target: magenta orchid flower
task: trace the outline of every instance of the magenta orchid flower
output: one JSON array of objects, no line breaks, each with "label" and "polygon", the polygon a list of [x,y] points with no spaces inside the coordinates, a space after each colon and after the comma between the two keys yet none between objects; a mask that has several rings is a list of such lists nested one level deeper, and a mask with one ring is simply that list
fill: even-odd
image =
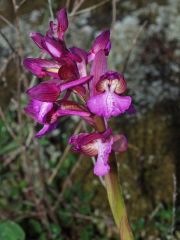
[{"label": "magenta orchid flower", "polygon": [[37,122],[44,125],[42,129],[36,134],[36,137],[40,137],[53,130],[57,127],[58,123],[58,118],[65,116],[74,115],[80,116],[83,117],[87,117],[91,116],[87,109],[71,101],[66,100],[54,102],[55,103],[49,102],[44,102],[33,99],[30,99],[30,100],[26,108],[25,107],[25,112],[30,116]]},{"label": "magenta orchid flower", "polygon": [[57,20],[53,21],[50,21],[49,28],[49,30],[48,30],[46,35],[50,37],[58,38],[60,40],[64,40],[64,35],[66,31],[68,28],[68,22],[67,13],[65,8],[61,8],[63,9],[59,9],[61,10],[57,12]]},{"label": "magenta orchid flower", "polygon": [[103,176],[109,172],[110,168],[108,162],[108,158],[112,148],[112,144],[111,131],[107,130],[104,134],[94,133],[90,134],[84,133],[77,135],[71,137],[68,143],[73,145],[73,150],[76,151],[81,152],[89,156],[97,156],[97,160],[95,165],[94,168],[94,174],[99,176]]},{"label": "magenta orchid flower", "polygon": [[[41,124],[43,124],[43,128],[36,134],[36,137],[40,137],[51,131],[55,129],[57,125],[56,117],[54,117],[54,112],[55,112],[54,108],[54,104],[49,102],[42,102],[34,99],[30,99],[30,100],[26,108],[25,107],[25,112],[30,116],[37,122]],[[51,113],[51,117],[48,119],[51,119],[47,121],[47,117],[49,113]]]},{"label": "magenta orchid flower", "polygon": [[109,71],[102,75],[99,79],[99,80],[96,84],[96,90],[99,94],[93,96],[88,100],[87,105],[92,113],[96,114],[96,115],[104,117],[108,119],[113,116],[117,116],[123,113],[127,110],[128,110],[131,104],[131,97],[127,96],[118,96],[126,91],[126,83],[123,76],[117,72]]},{"label": "magenta orchid flower", "polygon": [[105,54],[104,50],[101,49],[96,55],[94,61],[92,65],[91,73],[93,76],[90,92],[91,98],[87,101],[87,105],[92,113],[96,114],[96,115],[104,117],[108,119],[111,117],[120,115],[121,114],[128,110],[131,104],[131,96],[119,96],[126,91],[127,86],[123,75],[117,72],[113,71],[108,71],[107,64],[107,58]]},{"label": "magenta orchid flower", "polygon": [[[45,78],[47,79],[28,89],[27,93],[30,99],[24,111],[38,123],[44,126],[35,136],[40,137],[57,128],[62,117],[74,115],[78,116],[85,120],[87,124],[96,129],[96,122],[95,118],[98,116],[108,119],[112,117],[117,116],[127,111],[132,112],[133,108],[130,96],[124,96],[127,86],[123,75],[117,72],[108,70],[107,59],[111,47],[110,36],[110,31],[106,30],[96,37],[89,52],[77,47],[72,47],[68,48],[65,43],[64,36],[68,28],[68,20],[66,11],[63,7],[57,14],[57,19],[50,22],[49,28],[45,36],[40,33],[32,32],[30,36],[39,49],[49,55],[49,59],[37,58],[26,58],[24,61],[24,66],[35,75],[40,78]],[[88,155],[98,157],[94,169],[94,175],[103,176],[110,172],[109,157],[112,151],[123,152],[127,150],[128,143],[124,135],[113,135],[112,130],[108,129],[102,133],[95,132],[91,133],[83,133],[71,137],[69,142],[74,150]],[[77,104],[71,97],[75,93],[80,101]]]},{"label": "magenta orchid flower", "polygon": [[89,156],[97,156],[97,159],[94,168],[94,174],[98,176],[103,176],[107,174],[109,172],[110,168],[108,161],[110,153],[113,150],[117,152],[123,152],[127,150],[127,140],[124,135],[117,135],[113,137],[112,136],[112,131],[111,129],[107,129],[104,133],[100,134],[101,133],[93,133],[89,134],[85,133],[82,133],[78,135],[73,135],[69,140],[69,144],[72,144],[72,149],[77,152],[81,152]]},{"label": "magenta orchid flower", "polygon": [[71,49],[70,47],[70,51],[78,56],[79,56],[79,57],[81,60],[77,62],[77,65],[80,76],[82,77],[87,75],[87,69],[88,57],[88,53],[82,49],[76,47],[72,47]]}]

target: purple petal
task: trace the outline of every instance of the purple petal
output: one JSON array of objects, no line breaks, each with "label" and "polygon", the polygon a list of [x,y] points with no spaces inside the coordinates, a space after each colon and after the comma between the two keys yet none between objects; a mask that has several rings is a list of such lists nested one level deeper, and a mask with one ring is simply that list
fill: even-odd
[{"label": "purple petal", "polygon": [[81,133],[77,135],[73,135],[69,138],[68,143],[72,145],[73,145],[72,148],[74,151],[78,152],[82,151],[82,143],[85,137],[89,135],[88,133]]},{"label": "purple petal", "polygon": [[117,94],[109,92],[105,92],[103,93],[92,97],[88,100],[87,105],[91,112],[98,115],[98,116],[102,116],[106,118],[109,118],[113,116],[117,116],[125,112],[129,107],[131,103],[131,97],[127,96],[118,96]]},{"label": "purple petal", "polygon": [[46,116],[48,112],[52,110],[53,106],[53,103],[43,102],[33,99],[30,99],[29,103],[28,104],[25,109],[24,109],[27,114],[29,115],[36,121],[43,124],[44,123],[45,123]]},{"label": "purple petal", "polygon": [[52,38],[57,35],[57,24],[52,21],[50,21],[49,24],[49,28],[47,32],[46,31],[46,36]]},{"label": "purple petal", "polygon": [[26,58],[23,63],[26,68],[32,72],[32,73],[41,78],[42,77],[48,76],[48,75],[56,77],[58,76],[58,72],[60,67],[61,66],[54,61],[50,60],[49,60],[38,58]]},{"label": "purple petal", "polygon": [[98,176],[102,176],[106,175],[109,171],[110,170],[110,166],[108,164],[104,164],[102,160],[101,161],[99,157],[95,165],[94,170],[94,174]]},{"label": "purple petal", "polygon": [[44,37],[42,44],[43,44],[43,48],[48,51],[51,56],[56,58],[60,58],[62,55],[66,54],[67,50],[65,46],[64,42],[60,41],[60,40],[58,41],[49,37],[45,36],[47,37]]},{"label": "purple petal", "polygon": [[42,41],[44,37],[41,33],[36,32],[32,32],[31,31],[30,36],[36,45],[41,49],[43,49],[42,42]]},{"label": "purple petal", "polygon": [[111,47],[110,38],[110,32],[111,31],[107,30],[103,32],[98,36],[97,36],[90,51],[88,58],[88,62],[92,61],[92,59],[93,61],[96,54],[97,52],[98,54],[98,51],[102,50],[104,51],[106,55],[108,55]]},{"label": "purple petal", "polygon": [[55,102],[57,99],[60,93],[60,89],[56,81],[52,80],[50,80],[41,83],[27,90],[27,93],[30,97],[43,102]]},{"label": "purple petal", "polygon": [[63,91],[67,89],[72,88],[79,85],[83,84],[88,81],[93,77],[91,76],[87,76],[89,77],[83,77],[79,79],[68,82],[60,85],[60,91]]},{"label": "purple petal", "polygon": [[79,76],[79,74],[77,66],[75,62],[70,59],[67,59],[65,64],[63,64],[59,70],[58,74],[60,78],[61,79],[67,81],[74,80],[78,78]]},{"label": "purple petal", "polygon": [[71,52],[69,52],[68,51],[67,56],[73,60],[73,61],[77,62],[81,62],[81,58],[76,54]]},{"label": "purple petal", "polygon": [[72,47],[71,49],[70,47],[70,51],[75,54],[76,54],[80,57],[81,61],[79,62],[77,62],[77,66],[79,71],[80,76],[82,77],[87,75],[86,64],[87,66],[87,52],[82,49],[76,47]]},{"label": "purple petal", "polygon": [[86,88],[84,86],[78,85],[80,86],[75,86],[73,89],[74,92],[79,96],[84,99],[84,98],[86,95]]},{"label": "purple petal", "polygon": [[59,11],[58,11],[57,15],[58,27],[58,35],[61,40],[65,39],[64,38],[64,32],[67,30],[68,26],[68,22],[67,13],[65,8],[63,8]]},{"label": "purple petal", "polygon": [[127,138],[122,134],[117,135],[113,136],[113,143],[112,147],[115,152],[124,152],[126,151],[128,147],[128,143]]},{"label": "purple petal", "polygon": [[105,49],[108,44],[109,44],[110,40],[110,32],[111,31],[107,30],[101,33],[101,34],[97,36],[93,44],[93,48],[92,46],[94,52],[97,52],[102,49]]},{"label": "purple petal", "polygon": [[74,115],[79,116],[86,117],[90,116],[90,113],[84,111],[70,110],[64,110],[60,109],[57,111],[57,115],[60,116]]},{"label": "purple petal", "polygon": [[126,112],[131,115],[131,114],[135,114],[136,112],[136,110],[133,104],[131,104],[129,108],[128,108]]},{"label": "purple petal", "polygon": [[90,89],[90,95],[92,96],[97,94],[98,93],[96,89],[96,85],[102,74],[103,75],[107,70],[107,56],[106,58],[105,54],[103,50],[100,50],[96,55],[92,65],[91,71],[91,75],[93,75],[93,80],[92,78]]},{"label": "purple petal", "polygon": [[38,138],[39,138],[52,131],[57,127],[58,123],[56,122],[52,124],[45,124],[41,130],[34,136]]},{"label": "purple petal", "polygon": [[83,61],[87,63],[87,57],[88,55],[86,51],[80,48],[76,47],[72,47],[71,49],[70,47],[70,51],[75,54],[79,56],[82,62]]},{"label": "purple petal", "polygon": [[106,46],[105,51],[105,55],[108,56],[111,48],[111,43],[110,40]]},{"label": "purple petal", "polygon": [[59,107],[56,112],[57,115],[59,116],[72,115],[76,115],[84,117],[87,117],[91,115],[85,107],[80,105],[79,104],[69,100],[60,100],[59,103]]},{"label": "purple petal", "polygon": [[108,165],[108,161],[109,155],[111,152],[112,140],[108,141],[104,143],[103,144],[100,140],[98,143],[98,155],[97,160],[94,167],[94,174],[98,176],[102,176],[106,175],[109,171],[110,170],[110,166]]},{"label": "purple petal", "polygon": [[109,128],[108,129],[107,128],[105,132],[101,134],[102,141],[106,141],[109,137],[110,139],[110,137],[112,134],[112,130],[113,129]]}]

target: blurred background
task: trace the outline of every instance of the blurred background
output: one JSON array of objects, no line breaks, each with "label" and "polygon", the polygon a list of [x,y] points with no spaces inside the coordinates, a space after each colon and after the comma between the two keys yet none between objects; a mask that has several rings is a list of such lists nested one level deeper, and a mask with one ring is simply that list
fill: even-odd
[{"label": "blurred background", "polygon": [[118,240],[118,235],[112,217],[107,200],[103,182],[93,175],[93,164],[91,159],[71,152],[67,142],[69,136],[76,132],[84,131],[83,124],[79,118],[65,118],[61,120],[61,127],[50,134],[40,139],[34,139],[34,134],[39,127],[29,118],[25,115],[23,109],[27,102],[26,89],[39,81],[22,67],[22,62],[25,57],[39,57],[39,50],[32,42],[29,37],[29,32],[33,31],[46,32],[50,18],[62,7],[66,6],[70,15],[69,19],[70,25],[66,38],[68,44],[89,49],[93,40],[98,33],[105,29],[111,28],[111,34],[112,48],[109,59],[110,68],[124,73],[128,86],[130,95],[132,95],[137,112],[135,115],[127,115],[111,120],[110,124],[115,133],[124,133],[129,139],[129,148],[127,152],[117,156],[121,182],[131,224],[137,240],[169,240],[180,239],[180,153],[178,145],[180,141],[179,70],[178,62],[180,58],[180,2],[176,0],[159,0],[155,1],[141,0],[90,0],[0,0],[0,170],[0,240],[102,240]]}]

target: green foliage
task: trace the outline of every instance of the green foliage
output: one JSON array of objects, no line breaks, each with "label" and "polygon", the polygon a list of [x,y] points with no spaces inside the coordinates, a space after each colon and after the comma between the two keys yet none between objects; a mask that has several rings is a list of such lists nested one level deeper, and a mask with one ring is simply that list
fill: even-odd
[{"label": "green foliage", "polygon": [[80,240],[88,240],[93,239],[94,234],[93,227],[92,225],[88,225],[84,226],[84,227],[80,234]]},{"label": "green foliage", "polygon": [[25,234],[21,227],[19,225],[12,221],[8,220],[6,221],[0,222],[0,240],[25,240]]},{"label": "green foliage", "polygon": [[144,218],[140,218],[136,223],[132,224],[132,229],[135,235],[135,238],[138,239],[139,239],[139,233],[141,233],[144,228],[145,230],[145,222]]}]

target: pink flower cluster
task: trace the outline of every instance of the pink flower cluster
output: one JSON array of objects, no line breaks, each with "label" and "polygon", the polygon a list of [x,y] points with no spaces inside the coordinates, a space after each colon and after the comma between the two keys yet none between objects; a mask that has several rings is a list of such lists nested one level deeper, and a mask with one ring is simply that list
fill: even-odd
[{"label": "pink flower cluster", "polygon": [[[110,31],[103,31],[94,41],[91,48],[88,52],[78,47],[67,47],[64,38],[65,33],[68,28],[68,21],[66,9],[62,8],[57,14],[57,19],[51,22],[48,30],[45,36],[36,32],[31,33],[30,36],[35,43],[45,55],[49,55],[49,59],[39,58],[26,58],[24,61],[24,66],[35,75],[39,78],[46,78],[46,80],[27,90],[29,98],[29,102],[24,111],[33,118],[37,122],[43,125],[42,129],[35,136],[40,137],[51,131],[57,127],[60,119],[64,116],[76,115],[81,117],[96,130],[95,119],[96,115],[102,117],[106,123],[112,117],[120,115],[132,109],[131,97],[124,95],[127,87],[126,82],[122,74],[117,72],[108,70],[107,61],[111,46],[110,39]],[[124,135],[113,135],[111,129],[107,127],[107,130],[103,133],[94,132],[92,133],[83,133],[73,136],[69,140],[69,144],[72,144],[72,150],[84,153],[90,156],[97,156],[97,160],[94,169],[94,173],[99,176],[104,176],[110,169],[108,162],[109,155],[112,150],[119,152],[127,151],[127,140]],[[79,100],[78,102],[73,101],[71,97],[73,92]]]}]

